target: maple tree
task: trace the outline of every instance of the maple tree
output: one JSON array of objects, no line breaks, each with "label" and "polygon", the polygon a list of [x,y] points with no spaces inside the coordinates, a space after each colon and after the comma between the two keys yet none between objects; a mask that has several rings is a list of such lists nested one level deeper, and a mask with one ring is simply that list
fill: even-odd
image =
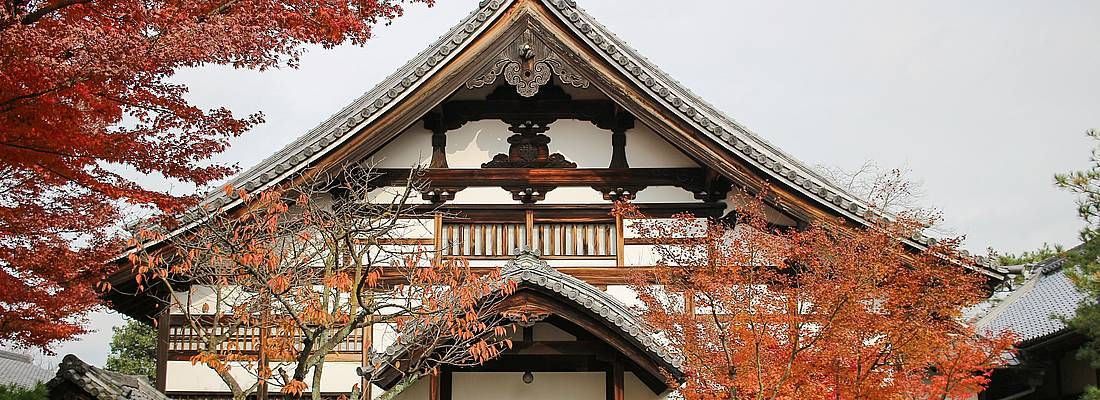
[{"label": "maple tree", "polygon": [[257,69],[296,65],[305,43],[330,47],[343,43],[362,44],[371,37],[372,25],[401,15],[401,1],[377,0],[320,1],[316,0],[173,0],[153,2],[134,0],[15,0],[0,2],[0,284],[7,289],[0,294],[0,339],[24,346],[45,346],[84,332],[82,317],[98,303],[93,284],[105,273],[104,260],[120,250],[109,229],[120,218],[120,204],[151,206],[171,213],[189,204],[191,198],[149,190],[117,172],[127,169],[200,186],[232,174],[232,167],[202,162],[227,147],[227,142],[263,120],[260,114],[238,117],[225,108],[202,109],[186,101],[187,86],[169,81],[177,69],[212,64]]},{"label": "maple tree", "polygon": [[686,399],[963,399],[981,391],[991,370],[1001,364],[1015,342],[1011,332],[979,332],[961,321],[961,310],[982,300],[982,276],[963,267],[972,263],[957,250],[958,240],[939,240],[918,253],[902,241],[927,226],[927,222],[902,213],[895,218],[877,218],[866,228],[855,228],[828,221],[813,222],[803,229],[779,227],[768,223],[762,198],[744,196],[732,222],[705,221],[684,214],[671,220],[648,219],[630,204],[618,204],[616,212],[629,220],[628,228],[658,244],[654,247],[661,260],[652,271],[636,274],[632,287],[638,292],[646,321],[661,332],[683,359],[687,382],[680,390]]},{"label": "maple tree", "polygon": [[[225,194],[243,199],[240,212],[208,211],[203,224],[184,235],[166,237],[162,230],[146,229],[130,243],[139,249],[129,257],[143,290],[173,288],[161,298],[180,315],[197,338],[197,352],[190,361],[214,369],[236,399],[244,399],[266,384],[296,396],[308,391],[319,400],[325,358],[357,331],[379,325],[391,327],[394,340],[407,350],[398,357],[372,351],[363,373],[366,383],[388,370],[397,371],[405,386],[445,365],[475,365],[493,358],[511,344],[507,336],[509,323],[490,310],[496,301],[515,291],[515,282],[502,280],[499,270],[478,275],[461,259],[432,259],[432,253],[414,246],[395,245],[392,240],[421,223],[407,198],[421,193],[412,185],[379,193],[370,182],[374,174],[366,167],[349,167],[334,173],[312,173],[253,196],[227,186]],[[362,388],[347,388],[354,400],[363,396]],[[158,241],[163,243],[148,249],[141,245]]]}]

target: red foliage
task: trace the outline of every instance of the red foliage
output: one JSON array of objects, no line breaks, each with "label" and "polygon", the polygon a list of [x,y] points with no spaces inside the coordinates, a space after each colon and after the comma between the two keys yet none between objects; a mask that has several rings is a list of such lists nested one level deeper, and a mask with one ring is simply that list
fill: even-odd
[{"label": "red foliage", "polygon": [[107,231],[119,219],[119,202],[154,206],[163,211],[176,211],[188,204],[189,199],[146,189],[115,171],[126,169],[201,185],[226,177],[234,168],[202,162],[225,149],[229,140],[262,120],[260,114],[239,118],[224,108],[204,110],[186,102],[187,87],[168,82],[176,69],[211,64],[261,69],[295,64],[304,43],[329,47],[346,42],[362,45],[371,35],[371,25],[401,15],[400,1],[380,0],[173,0],[153,2],[134,0],[13,0],[0,4],[0,286],[0,340],[23,345],[45,346],[83,331],[81,317],[98,302],[92,287],[104,274],[103,260],[117,250]]},{"label": "red foliage", "polygon": [[652,273],[638,275],[633,286],[645,305],[647,322],[663,333],[683,358],[687,382],[681,391],[687,399],[962,399],[980,391],[991,369],[1002,364],[1015,339],[1011,334],[999,333],[983,336],[961,321],[961,310],[983,299],[982,276],[963,267],[970,262],[959,255],[956,240],[943,240],[918,253],[896,238],[910,237],[926,225],[909,217],[876,220],[866,229],[820,222],[801,230],[776,227],[767,223],[762,200],[749,198],[739,210],[734,227],[684,216],[671,221],[648,220],[628,204],[618,208],[641,236],[655,240],[662,260]]}]

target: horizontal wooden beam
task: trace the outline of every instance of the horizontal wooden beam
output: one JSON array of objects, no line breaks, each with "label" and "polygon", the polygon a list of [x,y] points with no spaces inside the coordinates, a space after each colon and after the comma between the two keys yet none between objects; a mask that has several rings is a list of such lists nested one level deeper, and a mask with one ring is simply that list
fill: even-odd
[{"label": "horizontal wooden beam", "polygon": [[484,168],[478,169],[428,168],[414,174],[408,169],[378,169],[373,171],[379,175],[376,179],[380,186],[401,186],[407,184],[410,176],[425,181],[432,187],[513,186],[538,186],[561,187],[603,186],[614,185],[649,186],[675,186],[691,190],[702,187],[705,182],[705,171],[700,168]]}]

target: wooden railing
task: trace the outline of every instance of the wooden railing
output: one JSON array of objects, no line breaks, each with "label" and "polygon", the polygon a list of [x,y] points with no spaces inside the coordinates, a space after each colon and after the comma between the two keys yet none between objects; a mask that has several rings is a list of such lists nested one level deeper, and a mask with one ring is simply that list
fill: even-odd
[{"label": "wooden railing", "polygon": [[544,258],[607,258],[614,259],[618,251],[616,226],[614,222],[608,223],[535,223],[533,229],[534,247],[539,248]]},{"label": "wooden railing", "polygon": [[[180,353],[193,353],[203,350],[202,337],[190,325],[171,325],[168,330],[168,351]],[[230,351],[246,353],[254,353],[258,351],[261,343],[262,329],[255,327],[242,327],[217,346],[218,351]],[[361,353],[366,339],[361,329],[355,329],[333,350],[333,353]],[[301,338],[296,342],[301,343]]]},{"label": "wooden railing", "polygon": [[442,252],[444,256],[486,259],[508,259],[514,249],[528,246],[528,233],[526,225],[521,223],[444,223],[439,234]]}]

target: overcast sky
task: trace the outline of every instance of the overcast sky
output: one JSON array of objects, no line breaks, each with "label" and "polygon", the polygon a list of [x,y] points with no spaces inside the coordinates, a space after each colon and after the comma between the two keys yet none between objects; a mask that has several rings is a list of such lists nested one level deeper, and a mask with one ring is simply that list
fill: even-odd
[{"label": "overcast sky", "polygon": [[[1074,197],[1052,186],[1052,174],[1088,166],[1090,144],[1084,130],[1100,127],[1100,2],[1093,0],[1039,1],[994,0],[942,1],[756,1],[578,0],[580,6],[684,85],[767,140],[810,165],[818,164],[854,169],[869,160],[885,167],[907,167],[924,188],[926,202],[944,211],[945,226],[967,236],[966,247],[982,253],[987,247],[1015,253],[1048,243],[1073,244],[1081,224],[1075,216]],[[238,140],[219,160],[250,167],[320,122],[387,76],[477,6],[476,0],[439,0],[436,6],[413,5],[394,25],[380,28],[368,46],[312,50],[301,60],[301,69],[258,72],[215,67],[180,72],[178,80],[191,86],[191,100],[204,107],[227,106],[241,114],[263,110],[267,122]],[[122,318],[105,312],[92,317],[96,333],[57,348],[59,354],[74,353],[97,365],[104,364],[112,326]]]}]

